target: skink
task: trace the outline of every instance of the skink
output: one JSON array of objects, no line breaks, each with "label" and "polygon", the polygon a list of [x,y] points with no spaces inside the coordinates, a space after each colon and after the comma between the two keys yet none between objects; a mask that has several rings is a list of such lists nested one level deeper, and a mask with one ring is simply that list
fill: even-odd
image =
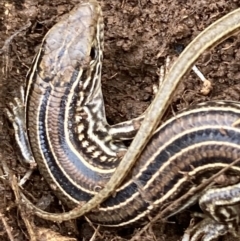
[{"label": "skink", "polygon": [[[105,186],[115,171],[127,149],[121,141],[135,136],[136,130],[136,122],[142,122],[142,117],[112,126],[107,124],[101,90],[101,70],[103,46],[103,20],[100,6],[94,1],[89,1],[81,4],[68,14],[48,32],[27,76],[27,86],[24,99],[24,108],[19,101],[13,105],[12,111],[8,110],[8,116],[13,123],[16,133],[16,139],[24,157],[27,162],[36,161],[41,172],[59,198],[64,201],[71,207],[84,204],[91,199]],[[154,132],[146,147],[122,185],[95,211],[90,212],[87,216],[92,222],[108,226],[123,226],[143,222],[160,211],[168,204],[182,196],[185,192],[193,189],[197,186],[206,178],[225,167],[239,157],[240,146],[239,129],[240,105],[235,102],[209,102],[188,109],[169,120]],[[187,200],[181,201],[174,209],[167,212],[163,218],[171,216],[185,209],[199,199],[207,200],[205,191],[203,190],[189,196]],[[239,202],[239,188],[236,184],[224,189],[224,195],[228,197],[227,203],[219,202],[219,207],[232,206]],[[207,212],[216,223],[226,223],[224,230],[228,231],[230,222],[224,215],[215,212]],[[236,165],[228,170],[229,175],[239,175],[240,167]],[[163,96],[163,110],[169,102],[169,96]],[[56,219],[39,212],[39,216],[55,220]],[[233,219],[237,219],[237,215],[230,214],[226,211]],[[235,25],[229,33],[236,30]],[[216,38],[211,45],[217,44]],[[25,117],[19,114],[23,110]],[[191,64],[181,71],[187,70]],[[161,88],[166,88],[168,83]],[[206,206],[204,200],[202,206]]]}]

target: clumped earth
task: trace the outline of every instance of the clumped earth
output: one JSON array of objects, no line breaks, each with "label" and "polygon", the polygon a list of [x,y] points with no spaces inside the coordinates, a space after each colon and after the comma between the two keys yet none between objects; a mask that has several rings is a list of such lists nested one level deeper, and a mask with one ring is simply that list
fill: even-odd
[{"label": "clumped earth", "polygon": [[[111,124],[120,122],[140,115],[149,105],[154,97],[152,86],[158,83],[160,68],[168,55],[174,61],[185,46],[209,25],[226,14],[240,6],[239,1],[235,0],[190,1],[174,0],[163,1],[157,0],[106,0],[99,1],[103,9],[105,28],[105,45],[102,81],[102,85],[108,120]],[[21,216],[18,212],[16,198],[5,175],[7,166],[16,177],[22,177],[27,170],[17,161],[17,151],[12,128],[4,116],[3,109],[12,98],[19,95],[19,86],[25,84],[25,77],[34,56],[44,35],[51,26],[58,21],[59,17],[70,10],[78,1],[58,0],[51,1],[45,0],[1,0],[0,7],[0,48],[4,47],[4,41],[22,28],[26,28],[13,38],[8,49],[6,46],[1,50],[0,67],[0,157],[1,161],[0,176],[0,240],[29,240],[28,232]],[[207,79],[212,82],[212,91],[206,95],[201,94],[202,81],[192,72],[184,78],[175,94],[168,112],[165,118],[169,118],[171,114],[193,104],[209,100],[240,100],[240,86],[239,82],[240,72],[240,49],[240,35],[234,35],[222,43],[214,49],[203,54],[196,64]],[[128,240],[140,229],[132,229],[116,230],[100,228],[93,238],[94,230],[85,220],[64,222],[60,224],[46,221],[30,215],[29,220],[31,224],[48,229],[45,234],[54,231],[69,238],[64,239],[71,241],[70,237],[82,240]],[[160,222],[153,225],[139,240],[159,240],[164,241],[179,240],[190,223],[190,212],[188,211],[173,218],[164,224]],[[47,206],[49,212],[61,212],[65,208],[54,196],[40,174],[36,171],[24,187],[26,192],[32,195],[34,202]],[[237,240],[230,237],[226,237],[221,240]],[[43,236],[41,240],[52,240]],[[60,240],[59,236],[52,236],[56,240]],[[47,205],[44,200],[50,201]]]}]

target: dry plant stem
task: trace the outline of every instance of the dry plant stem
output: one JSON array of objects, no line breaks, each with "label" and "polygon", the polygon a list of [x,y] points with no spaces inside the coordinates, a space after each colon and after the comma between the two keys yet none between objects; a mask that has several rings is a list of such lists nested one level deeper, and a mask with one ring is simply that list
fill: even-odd
[{"label": "dry plant stem", "polygon": [[11,232],[11,229],[7,223],[5,219],[3,214],[1,212],[0,214],[0,218],[7,233],[10,241],[14,241],[14,238]]},{"label": "dry plant stem", "polygon": [[26,30],[31,26],[31,22],[28,22],[27,24],[20,29],[18,30],[13,34],[6,40],[5,41],[3,46],[0,50],[0,54],[7,53],[8,53],[9,49],[9,47],[13,39],[20,33]]},{"label": "dry plant stem", "polygon": [[230,168],[240,162],[240,158],[238,159],[237,159],[233,162],[215,174],[210,178],[206,180],[202,183],[193,189],[186,193],[180,198],[176,200],[169,205],[164,209],[146,225],[135,235],[134,235],[130,241],[136,241],[139,237],[141,235],[149,228],[151,224],[152,224],[158,220],[162,219],[165,215],[165,213],[169,211],[170,210],[174,210],[174,206],[178,206],[178,203],[183,201],[184,200],[194,191],[194,193],[198,193],[199,192],[205,188],[210,186],[214,184],[214,180],[225,172]]},{"label": "dry plant stem", "polygon": [[[15,175],[12,175],[11,170],[9,169],[7,164],[5,160],[3,159],[2,158],[1,163],[2,167],[4,167],[4,172],[7,173],[8,178],[9,182],[10,185],[14,193],[16,199],[16,203],[19,204],[21,202],[20,195],[19,187],[17,181],[17,179]],[[28,233],[30,237],[30,241],[37,241],[33,228],[34,228],[32,223],[29,222],[29,218],[24,214],[26,214],[24,210],[23,211],[20,205],[18,205],[19,210],[22,218],[25,224],[28,231]]]},{"label": "dry plant stem", "polygon": [[191,68],[199,56],[206,50],[215,46],[222,41],[238,31],[240,28],[240,8],[228,14],[211,25],[191,42],[182,53],[173,65],[165,79],[160,89],[151,105],[147,111],[146,116],[136,136],[120,164],[113,175],[105,186],[97,195],[84,205],[82,207],[78,207],[68,212],[60,214],[48,213],[39,209],[26,199],[23,197],[30,208],[34,210],[36,215],[42,218],[54,221],[61,221],[73,219],[83,215],[95,208],[114,192],[114,191],[123,181],[143,150],[162,118],[171,101],[173,94],[182,78]]},{"label": "dry plant stem", "polygon": [[[26,216],[29,214],[26,214],[25,210],[22,209],[20,205],[18,205],[21,216],[24,222],[27,229],[28,233],[30,237],[30,241],[37,241],[37,238],[35,234],[36,232],[34,231],[35,227],[34,224],[29,221],[29,217]],[[12,175],[10,179],[10,183],[16,199],[16,203],[20,204],[19,203],[21,202],[19,189],[16,176],[14,175]]]},{"label": "dry plant stem", "polygon": [[86,220],[93,229],[94,231],[94,235],[92,236],[94,236],[98,235],[102,240],[103,238],[103,236],[98,232],[100,227],[99,224],[96,229],[94,225],[85,215],[85,218]]},{"label": "dry plant stem", "polygon": [[[94,228],[95,231],[93,235],[90,240],[90,241],[94,241],[97,236],[98,235],[99,235],[99,231],[98,233],[100,226],[98,226],[97,229]],[[103,237],[100,235],[100,236],[102,239]]]},{"label": "dry plant stem", "polygon": [[31,22],[28,22],[27,24],[13,34],[6,40],[5,41],[3,46],[0,50],[0,55],[3,54],[5,54],[5,67],[4,71],[6,74],[7,76],[8,72],[9,62],[9,56],[8,58],[9,52],[9,48],[12,41],[17,35],[26,30],[31,26]]},{"label": "dry plant stem", "polygon": [[204,75],[202,73],[197,67],[195,64],[192,69],[195,73],[201,80],[203,82],[203,86],[201,90],[201,93],[204,95],[208,95],[209,93],[212,89],[213,88],[210,81],[206,79]]}]

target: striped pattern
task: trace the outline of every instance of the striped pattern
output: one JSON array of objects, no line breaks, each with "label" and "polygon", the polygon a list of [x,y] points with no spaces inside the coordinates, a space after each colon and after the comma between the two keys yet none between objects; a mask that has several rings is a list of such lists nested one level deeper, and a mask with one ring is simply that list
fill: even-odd
[{"label": "striped pattern", "polygon": [[[132,171],[132,175],[126,183],[121,186],[114,196],[103,203],[99,210],[99,213],[93,213],[88,216],[93,222],[110,226],[122,226],[139,222],[143,222],[147,218],[153,216],[173,201],[178,199],[188,190],[201,183],[202,180],[212,175],[224,167],[238,158],[240,153],[240,129],[232,126],[240,117],[240,107],[238,103],[232,102],[209,102],[183,112],[174,117],[168,121],[156,131],[140,158],[137,164]],[[171,216],[197,201],[202,192],[194,193],[194,191],[188,200],[183,200],[176,209],[166,213],[166,217]],[[240,172],[240,165],[230,170],[238,176]]]},{"label": "striped pattern", "polygon": [[[100,6],[94,1],[80,5],[73,10],[51,29],[46,36],[29,72],[25,103],[26,109],[27,130],[32,152],[42,174],[46,179],[58,197],[72,207],[85,203],[105,185],[121,160],[121,154],[127,149],[120,140],[135,132],[131,122],[113,127],[107,125],[101,89],[101,69],[103,45],[103,21]],[[208,102],[186,110],[166,122],[155,132],[136,165],[127,179],[117,191],[114,196],[106,200],[97,211],[89,214],[87,218],[96,223],[108,226],[122,226],[145,221],[175,200],[210,176],[229,164],[240,156],[240,130],[237,122],[240,118],[240,104],[233,102]],[[171,210],[165,215],[168,217],[186,208],[196,201],[202,193],[193,191],[187,200],[183,200],[175,210]],[[228,171],[232,175],[240,175],[240,166],[235,166]]]}]

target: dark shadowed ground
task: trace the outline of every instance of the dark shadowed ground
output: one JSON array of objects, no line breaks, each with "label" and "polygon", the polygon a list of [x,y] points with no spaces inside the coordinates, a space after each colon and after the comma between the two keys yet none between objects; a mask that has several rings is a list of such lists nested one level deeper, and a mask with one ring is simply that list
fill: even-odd
[{"label": "dark shadowed ground", "polygon": [[[182,49],[204,29],[219,18],[240,6],[239,1],[215,0],[210,1],[188,0],[170,0],[166,1],[154,0],[101,0],[101,4],[103,9],[105,26],[105,41],[104,62],[102,78],[103,91],[109,123],[117,123],[140,115],[149,105],[153,98],[152,86],[158,82],[159,70],[167,55],[172,59],[176,59]],[[12,172],[19,177],[25,173],[26,169],[20,165],[16,158],[16,146],[11,125],[6,120],[3,115],[3,109],[11,98],[18,95],[19,86],[24,84],[26,74],[31,64],[32,60],[45,33],[58,19],[58,17],[72,8],[74,4],[67,0],[24,0],[0,0],[0,48],[2,48],[4,41],[18,30],[30,23],[30,27],[14,38],[9,49],[2,54],[0,60],[0,159],[7,163]],[[206,97],[200,93],[202,82],[192,73],[186,77],[179,87],[166,118],[170,116],[172,111],[176,112],[192,104],[209,100],[240,100],[240,65],[239,61],[240,57],[240,34],[230,38],[213,50],[204,54],[197,64],[202,73],[212,82],[213,89]],[[16,207],[15,198],[11,189],[4,177],[4,172],[0,168],[0,212],[2,220],[0,220],[0,240],[10,240],[3,226],[3,221],[7,223],[15,240],[29,240],[26,228]],[[190,211],[186,212],[171,219],[166,225],[156,224],[138,240],[153,240],[170,241],[179,240],[190,221]],[[63,235],[76,238],[80,240],[90,240],[95,231],[83,220],[64,222],[60,224],[50,222],[34,217],[33,220],[36,226],[48,228]],[[47,210],[53,212],[61,212],[64,208],[51,192],[49,187],[39,173],[35,172],[24,188],[33,196],[36,203],[42,197],[51,195],[53,200]],[[94,240],[128,240],[139,230],[133,229],[122,230],[100,229],[98,234]],[[238,240],[229,237],[222,240]]]}]

